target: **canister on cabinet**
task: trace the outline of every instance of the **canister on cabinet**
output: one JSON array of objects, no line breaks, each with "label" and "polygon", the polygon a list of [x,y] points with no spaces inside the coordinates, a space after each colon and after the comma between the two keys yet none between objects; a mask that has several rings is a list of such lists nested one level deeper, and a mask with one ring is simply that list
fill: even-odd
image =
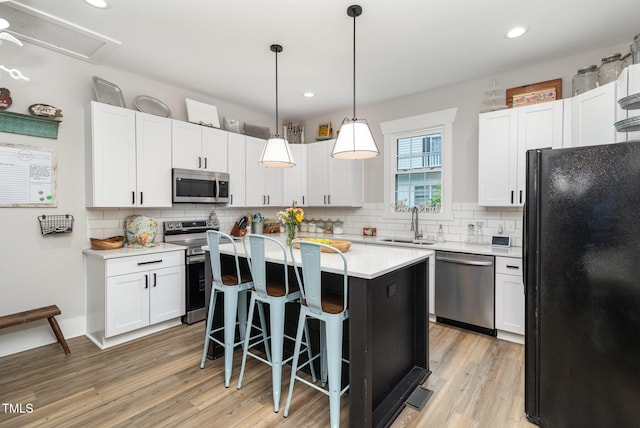
[{"label": "canister on cabinet", "polygon": [[597,87],[598,81],[598,67],[595,65],[592,65],[578,69],[577,74],[573,76],[572,83],[572,92],[573,96],[575,96],[588,91]]},{"label": "canister on cabinet", "polygon": [[638,33],[634,38],[634,40],[631,46],[631,47],[632,58],[633,64],[640,64],[640,33]]},{"label": "canister on cabinet", "polygon": [[603,58],[601,63],[598,69],[598,83],[600,87],[608,83],[612,82],[616,80],[622,71],[622,67],[621,54],[617,52],[616,54]]}]

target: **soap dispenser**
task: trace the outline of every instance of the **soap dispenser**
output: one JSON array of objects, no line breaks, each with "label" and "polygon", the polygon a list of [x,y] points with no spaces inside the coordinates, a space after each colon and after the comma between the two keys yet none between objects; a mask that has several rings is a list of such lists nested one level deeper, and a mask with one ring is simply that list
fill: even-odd
[{"label": "soap dispenser", "polygon": [[436,234],[436,242],[446,242],[445,235],[444,237],[444,232],[442,224],[440,224],[438,230]]}]

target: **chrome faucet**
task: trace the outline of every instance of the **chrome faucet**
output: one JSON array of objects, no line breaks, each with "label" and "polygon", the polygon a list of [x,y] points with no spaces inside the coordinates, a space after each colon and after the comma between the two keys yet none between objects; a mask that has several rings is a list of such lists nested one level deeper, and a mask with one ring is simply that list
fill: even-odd
[{"label": "chrome faucet", "polygon": [[422,238],[423,236],[422,231],[419,231],[418,214],[418,208],[414,206],[411,210],[411,231],[414,231],[414,239],[417,240]]}]

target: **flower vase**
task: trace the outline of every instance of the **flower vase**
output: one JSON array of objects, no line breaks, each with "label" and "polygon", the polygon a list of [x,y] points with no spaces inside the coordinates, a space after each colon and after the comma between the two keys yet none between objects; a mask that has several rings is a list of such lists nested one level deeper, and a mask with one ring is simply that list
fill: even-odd
[{"label": "flower vase", "polygon": [[287,224],[286,225],[286,245],[289,246],[293,241],[296,237],[297,225]]}]

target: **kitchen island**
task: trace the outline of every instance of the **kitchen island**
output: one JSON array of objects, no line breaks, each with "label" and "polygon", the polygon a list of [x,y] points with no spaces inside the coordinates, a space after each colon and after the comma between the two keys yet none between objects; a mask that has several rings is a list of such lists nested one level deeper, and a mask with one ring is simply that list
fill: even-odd
[{"label": "kitchen island", "polygon": [[[349,418],[351,427],[373,427],[389,425],[404,407],[406,399],[429,375],[428,318],[428,281],[429,257],[435,255],[433,251],[424,249],[398,248],[354,243],[344,255],[347,260],[349,280],[349,309],[348,332],[345,336],[345,355],[349,360]],[[323,283],[340,289],[342,269],[342,261],[337,254],[322,253],[321,264],[323,275]],[[266,246],[266,258],[269,263],[280,265],[284,262],[280,248]],[[232,254],[231,244],[224,244],[219,247],[223,254]],[[240,256],[244,256],[244,247],[239,241],[237,247]],[[294,255],[299,265],[299,252],[294,250]]]}]

